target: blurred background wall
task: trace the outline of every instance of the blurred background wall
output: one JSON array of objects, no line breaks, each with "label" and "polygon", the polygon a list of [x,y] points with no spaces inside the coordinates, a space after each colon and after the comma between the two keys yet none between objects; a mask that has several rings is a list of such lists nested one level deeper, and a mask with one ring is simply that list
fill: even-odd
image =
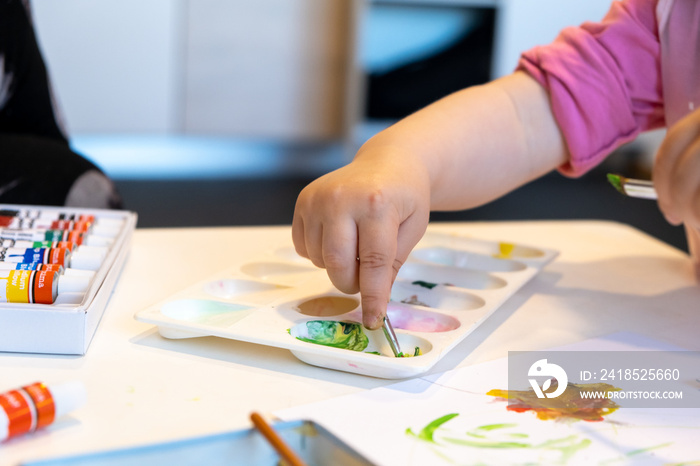
[{"label": "blurred background wall", "polygon": [[[374,98],[394,92],[396,112],[386,114],[386,123],[451,91],[511,72],[522,49],[551,41],[562,27],[602,17],[610,0],[569,1],[555,0],[254,0],[102,0],[98,2],[87,0],[32,0],[36,26],[67,126],[75,142],[117,177],[144,176],[143,156],[133,161],[133,171],[114,150],[121,137],[138,136],[131,142],[168,142],[163,136],[193,136],[293,143],[325,143],[345,140],[368,120],[368,76],[374,77]],[[486,27],[486,35],[473,40],[462,54],[433,66],[425,59],[443,55],[475,30]],[[377,75],[408,66],[423,67],[422,73],[404,73],[376,84]],[[486,72],[470,78],[469,69],[486,68]],[[429,95],[424,101],[411,102],[414,95]],[[157,176],[158,165],[147,168]],[[100,138],[110,147],[99,146]]]},{"label": "blurred background wall", "polygon": [[[314,178],[348,162],[362,142],[397,119],[452,91],[510,73],[523,49],[550,42],[563,27],[602,18],[611,0],[228,0],[32,0],[34,19],[40,43],[74,148],[101,166],[118,184],[128,208],[139,212],[141,226],[264,224],[289,223],[298,191]],[[658,228],[654,203],[624,204],[625,217],[607,196],[615,196],[599,173],[573,181],[554,174],[490,206],[465,213],[435,215],[436,219],[455,220],[529,218],[614,218],[635,223],[674,244],[682,242],[682,233]],[[609,164],[630,174],[647,172],[662,133],[656,132],[625,148],[625,156],[611,157]],[[580,195],[589,188],[597,195]]]},{"label": "blurred background wall", "polygon": [[[342,131],[346,76],[350,2],[317,0],[203,1],[173,0],[106,0],[94,3],[88,0],[33,1],[36,26],[58,98],[75,145],[116,178],[223,176],[277,173],[276,148],[268,143],[317,143],[340,140]],[[252,163],[258,157],[260,167]],[[254,143],[261,143],[260,152]]]}]

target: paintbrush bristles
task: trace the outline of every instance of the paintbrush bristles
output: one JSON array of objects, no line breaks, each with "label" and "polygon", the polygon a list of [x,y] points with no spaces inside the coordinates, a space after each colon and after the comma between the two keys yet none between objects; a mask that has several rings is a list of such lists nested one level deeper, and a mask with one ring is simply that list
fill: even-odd
[{"label": "paintbrush bristles", "polygon": [[628,178],[619,175],[609,174],[607,176],[610,183],[620,192],[630,197],[648,199],[657,200],[657,194],[651,181],[647,180],[640,180]]},{"label": "paintbrush bristles", "polygon": [[623,178],[619,175],[613,174],[607,174],[607,178],[610,183],[621,193],[625,193],[622,186],[622,182],[621,178]]}]

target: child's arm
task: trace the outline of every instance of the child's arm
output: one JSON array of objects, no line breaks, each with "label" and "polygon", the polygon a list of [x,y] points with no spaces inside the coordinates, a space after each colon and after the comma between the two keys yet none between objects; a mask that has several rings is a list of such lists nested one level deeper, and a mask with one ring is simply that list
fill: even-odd
[{"label": "child's arm", "polygon": [[415,113],[375,136],[360,149],[352,163],[318,179],[305,188],[298,198],[293,223],[293,239],[298,253],[311,259],[315,265],[326,268],[330,279],[339,290],[348,293],[361,292],[364,325],[371,329],[380,328],[390,294],[390,289],[399,269],[426,230],[430,210],[452,210],[470,208],[483,204],[554,169],[567,160],[566,146],[551,111],[547,94],[542,87],[525,73],[518,72],[485,85],[470,88],[451,95]]}]

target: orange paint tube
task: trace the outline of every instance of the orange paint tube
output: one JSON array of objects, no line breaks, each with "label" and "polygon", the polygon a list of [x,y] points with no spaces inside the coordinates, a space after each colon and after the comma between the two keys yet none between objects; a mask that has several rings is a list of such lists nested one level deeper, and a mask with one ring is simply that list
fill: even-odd
[{"label": "orange paint tube", "polygon": [[20,435],[32,432],[38,429],[48,426],[63,415],[83,405],[86,398],[85,388],[80,382],[74,382],[52,386],[51,387],[39,382],[0,394],[0,441]]}]

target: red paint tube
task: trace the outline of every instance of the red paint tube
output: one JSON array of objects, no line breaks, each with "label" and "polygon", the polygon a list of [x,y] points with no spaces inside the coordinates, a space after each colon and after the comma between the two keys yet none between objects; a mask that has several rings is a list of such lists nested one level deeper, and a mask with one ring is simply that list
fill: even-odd
[{"label": "red paint tube", "polygon": [[74,382],[49,386],[39,382],[0,394],[0,441],[20,435],[29,433],[52,424],[55,420],[83,405],[86,399],[86,391],[81,382]]}]

